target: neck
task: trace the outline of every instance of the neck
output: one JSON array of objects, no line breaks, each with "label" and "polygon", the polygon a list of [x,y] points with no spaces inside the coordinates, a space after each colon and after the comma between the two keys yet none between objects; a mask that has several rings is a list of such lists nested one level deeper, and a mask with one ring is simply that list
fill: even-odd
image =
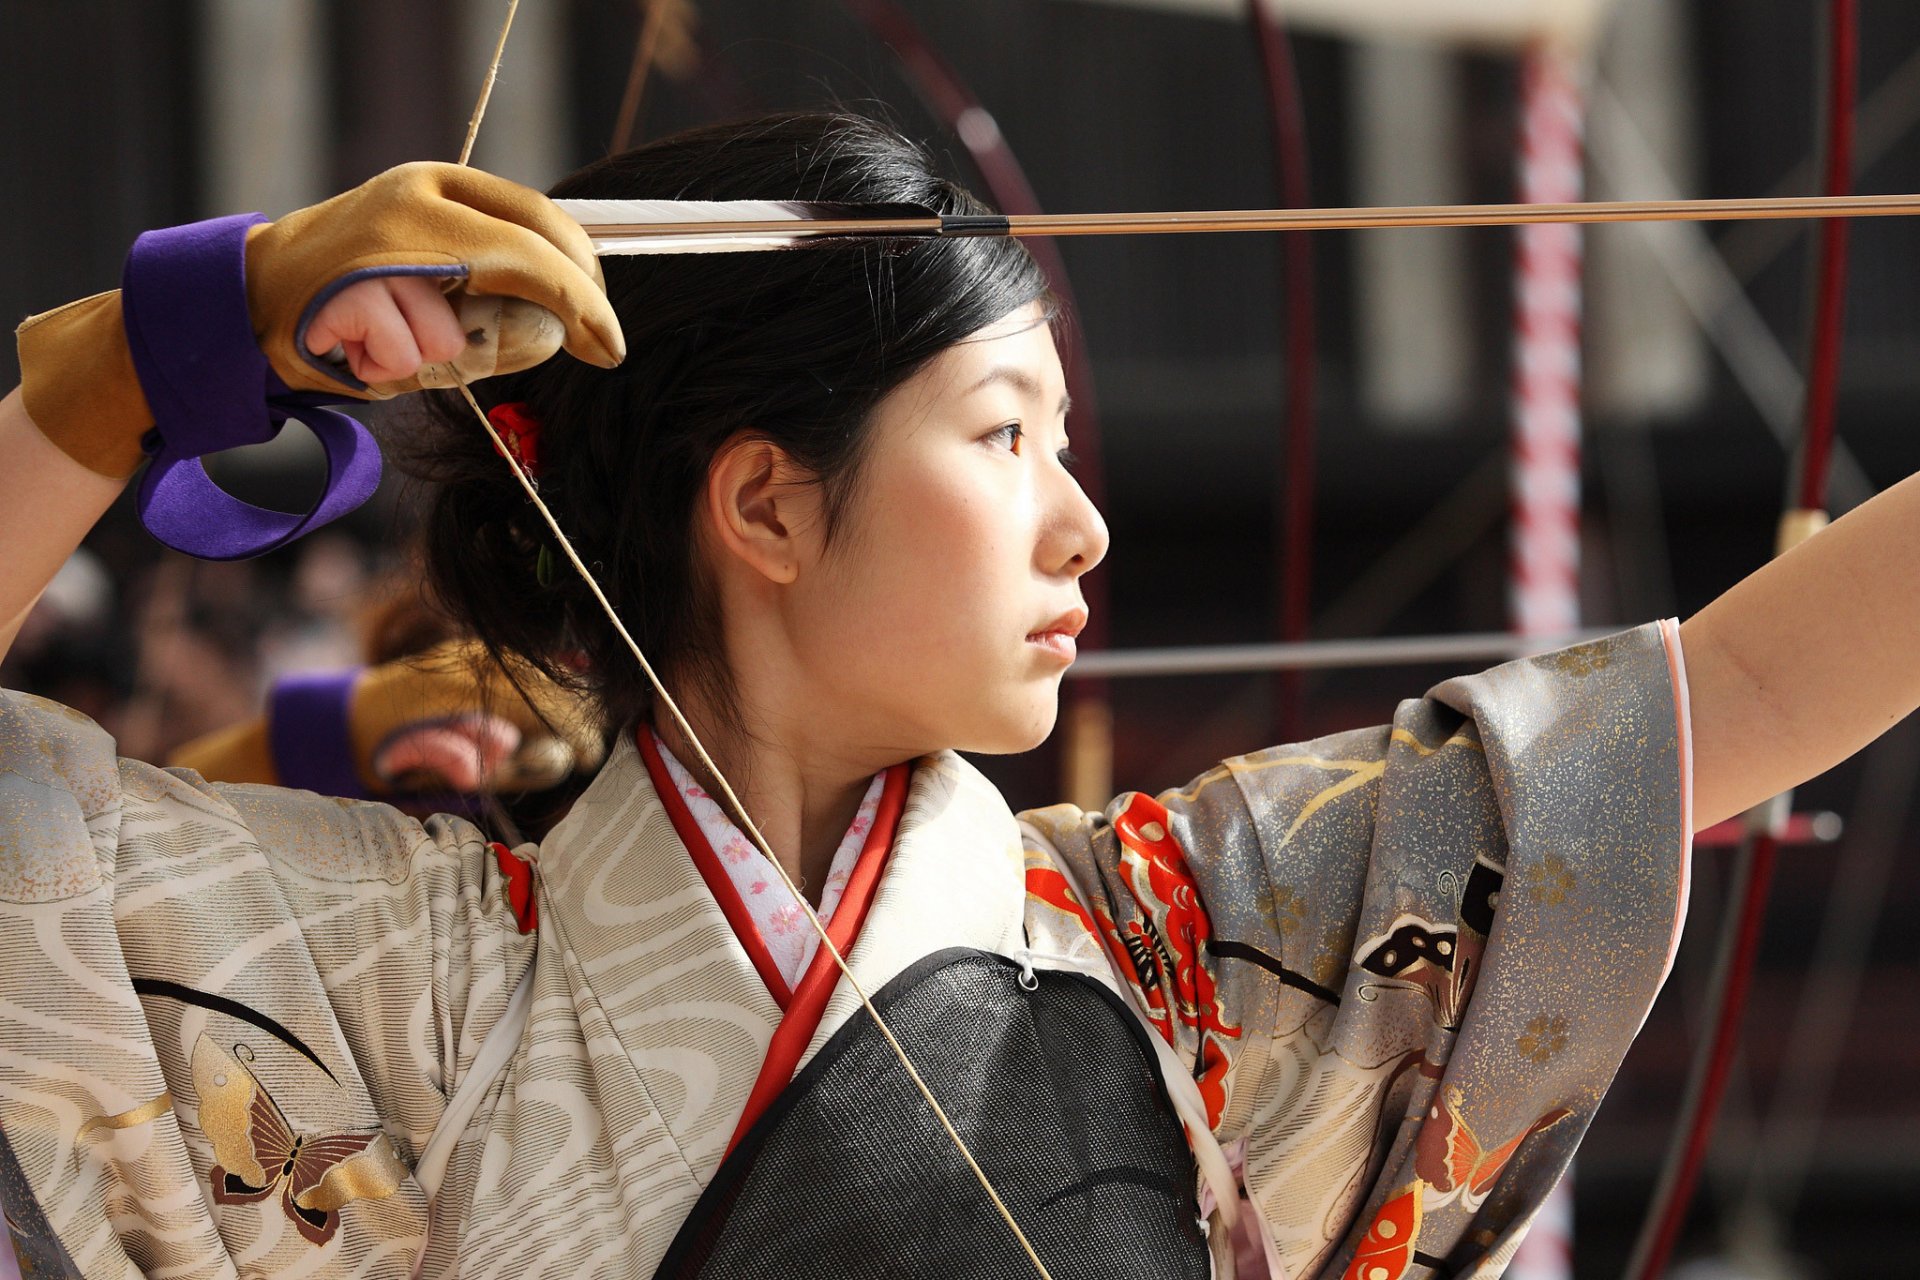
[{"label": "neck", "polygon": [[[878,768],[809,749],[804,741],[759,735],[749,737],[720,727],[720,721],[697,704],[683,700],[682,706],[718,772],[726,780],[776,860],[810,903],[816,906],[836,853]],[[655,729],[688,771],[726,808],[725,791],[670,717],[660,714]]]}]

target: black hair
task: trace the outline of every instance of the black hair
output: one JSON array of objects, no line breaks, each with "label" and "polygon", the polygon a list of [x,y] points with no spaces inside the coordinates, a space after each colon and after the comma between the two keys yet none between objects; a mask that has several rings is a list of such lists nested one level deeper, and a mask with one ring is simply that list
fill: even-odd
[{"label": "black hair", "polygon": [[[787,251],[603,257],[608,294],[625,330],[629,357],[611,372],[560,355],[533,369],[482,383],[482,403],[523,401],[542,423],[540,492],[643,650],[669,682],[694,683],[740,729],[720,648],[717,605],[703,580],[693,532],[694,508],[717,450],[742,430],[777,444],[821,486],[829,540],[857,482],[872,412],[881,399],[942,350],[1037,299],[1053,310],[1044,277],[1024,248],[1009,238],[874,241]],[[402,468],[433,483],[422,528],[427,585],[442,607],[492,651],[517,654],[591,697],[613,730],[650,716],[654,696],[630,653],[561,552],[463,401],[436,392],[429,413],[396,443]],[[692,129],[592,164],[556,184],[553,197],[912,203],[949,215],[991,212],[965,190],[938,174],[928,152],[890,128],[853,114],[813,111]]]}]

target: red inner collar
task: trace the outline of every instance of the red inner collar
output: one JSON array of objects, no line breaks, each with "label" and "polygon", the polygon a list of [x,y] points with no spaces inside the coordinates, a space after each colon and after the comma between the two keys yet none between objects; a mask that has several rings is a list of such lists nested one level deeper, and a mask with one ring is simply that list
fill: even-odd
[{"label": "red inner collar", "polygon": [[[797,987],[789,989],[736,887],[692,814],[661,757],[650,728],[644,724],[635,729],[635,740],[655,790],[710,892],[783,1013],[746,1106],[729,1145],[729,1150],[787,1085],[818,1026],[840,974],[824,945],[816,950]],[[828,938],[844,958],[857,939],[881,880],[905,804],[911,768],[905,762],[888,768],[874,821],[831,919],[826,924]]]}]

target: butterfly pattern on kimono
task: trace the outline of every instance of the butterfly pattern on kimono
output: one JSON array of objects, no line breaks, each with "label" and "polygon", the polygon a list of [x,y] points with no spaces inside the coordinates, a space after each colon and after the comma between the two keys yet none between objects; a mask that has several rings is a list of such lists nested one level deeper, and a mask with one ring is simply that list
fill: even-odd
[{"label": "butterfly pattern on kimono", "polygon": [[340,1210],[351,1201],[383,1199],[398,1190],[407,1171],[385,1135],[378,1131],[315,1136],[299,1132],[249,1067],[204,1033],[196,1043],[192,1059],[193,1078],[199,1097],[199,1123],[212,1145],[216,1160],[209,1177],[216,1205],[261,1203],[278,1194],[281,1208],[301,1236],[315,1246],[327,1244],[338,1228]]},{"label": "butterfly pattern on kimono", "polygon": [[1375,1215],[1343,1276],[1343,1280],[1402,1280],[1415,1258],[1415,1248],[1424,1216],[1424,1183],[1416,1180],[1387,1199]]},{"label": "butterfly pattern on kimono", "polygon": [[1409,984],[1425,993],[1433,1008],[1435,1021],[1443,1028],[1457,1030],[1478,978],[1483,955],[1505,880],[1505,867],[1483,853],[1477,857],[1461,891],[1457,925],[1449,926],[1412,914],[1398,916],[1387,931],[1370,938],[1359,947],[1356,959],[1363,970],[1389,982]]},{"label": "butterfly pattern on kimono", "polygon": [[1469,1213],[1482,1205],[1510,1161],[1526,1138],[1549,1128],[1573,1113],[1562,1107],[1547,1112],[1521,1132],[1490,1151],[1485,1149],[1460,1113],[1461,1090],[1452,1087],[1445,1099],[1433,1101],[1415,1142],[1415,1174],[1438,1194],[1432,1202],[1433,1207],[1458,1199]]},{"label": "butterfly pattern on kimono", "polygon": [[[0,696],[0,1040],[62,1069],[33,1077],[47,1094],[125,1107],[171,1084],[177,1116],[97,1154],[70,1133],[73,1111],[0,1090],[0,1123],[19,1154],[17,1186],[82,1275],[196,1274],[215,1268],[291,1276],[377,1257],[404,1276],[428,1247],[426,1191],[409,1175],[389,1197],[330,1210],[305,1192],[310,1177],[253,1146],[273,1130],[324,1137],[384,1128],[402,1157],[411,1120],[445,1108],[446,1053],[496,1031],[523,974],[540,1035],[524,1037],[506,1070],[553,1085],[478,1117],[434,1202],[441,1221],[465,1224],[453,1263],[465,1280],[565,1273],[586,1237],[618,1259],[604,1268],[648,1276],[724,1155],[734,1098],[748,1097],[764,1061],[736,1028],[778,1027],[778,1011],[675,833],[630,736],[540,852],[543,934],[585,947],[579,968],[543,962],[496,853],[459,817],[423,824],[389,809],[274,788],[221,786],[117,757],[110,737],[75,714],[16,693]],[[875,990],[936,950],[958,945],[1088,974],[1144,1009],[1135,981],[1150,985],[1178,1038],[1166,1071],[1191,1077],[1203,1045],[1180,1008],[1180,947],[1203,961],[1188,997],[1197,1024],[1210,1003],[1240,1038],[1205,1039],[1238,1055],[1215,1138],[1243,1149],[1250,1221],[1294,1280],[1340,1280],[1384,1203],[1420,1184],[1424,1213],[1405,1277],[1498,1270],[1513,1232],[1559,1173],[1666,970],[1686,888],[1686,726],[1675,624],[1624,641],[1607,668],[1576,679],[1524,662],[1401,704],[1393,724],[1232,760],[1134,812],[1139,849],[1125,866],[1115,822],[1134,794],[1098,812],[1063,806],[1017,815],[957,756],[917,763],[894,856],[862,941],[859,971]],[[1506,910],[1457,1035],[1440,1028],[1423,989],[1360,967],[1360,947],[1410,913],[1460,931],[1463,892],[1482,849],[1502,863],[1529,910]],[[286,1008],[338,1077],[328,1083],[265,1021],[155,1012],[135,981],[184,986],[230,970],[236,947],[253,955],[238,988]],[[1483,1151],[1460,1142],[1445,1181],[1488,1184],[1494,1151],[1553,1107],[1575,1109],[1508,1158],[1477,1214],[1417,1177],[1414,1150],[1433,1101],[1451,1102]],[[192,1060],[201,1023],[229,1055],[210,1059],[238,1089],[225,1129],[195,1087]],[[1398,1272],[1413,1206],[1372,1236],[1364,1280]],[[295,1228],[287,1193],[339,1224],[322,1247]],[[1212,918],[1203,943],[1185,942],[1185,879]],[[692,1042],[703,1052],[638,1070],[641,1047]],[[563,1165],[578,1175],[535,1184],[486,1170]],[[252,1204],[217,1203],[208,1176],[217,1162],[223,1191],[272,1188]],[[688,1160],[634,1161],[621,1152],[684,1142]],[[1380,769],[1296,825],[1304,807],[1375,764]],[[616,1073],[638,1105],[607,1111],[602,1087]],[[410,1035],[423,1012],[458,1038]],[[1479,750],[1404,745],[1484,740],[1502,768]],[[1603,937],[1608,964],[1568,939]],[[52,955],[40,944],[54,926],[72,946]],[[371,932],[423,945],[365,948]],[[1179,870],[1150,823],[1179,842]],[[183,931],[188,917],[227,927]]]},{"label": "butterfly pattern on kimono", "polygon": [[1401,1280],[1416,1262],[1431,1269],[1441,1260],[1417,1252],[1420,1231],[1429,1211],[1457,1202],[1469,1214],[1479,1209],[1524,1141],[1573,1114],[1568,1109],[1554,1109],[1492,1151],[1486,1151],[1459,1112],[1460,1090],[1452,1088],[1446,1101],[1433,1103],[1415,1141],[1414,1180],[1389,1197],[1376,1212],[1343,1276],[1343,1280]]}]

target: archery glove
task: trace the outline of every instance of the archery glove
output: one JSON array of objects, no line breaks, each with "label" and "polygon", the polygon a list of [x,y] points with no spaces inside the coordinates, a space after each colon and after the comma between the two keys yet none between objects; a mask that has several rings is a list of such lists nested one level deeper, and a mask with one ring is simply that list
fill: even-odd
[{"label": "archery glove", "polygon": [[[542,194],[467,166],[421,162],[397,167],[340,196],[249,231],[245,245],[246,301],[255,340],[277,376],[292,390],[371,400],[529,368],[563,348],[586,362],[610,368],[625,357],[624,338],[586,233]],[[130,476],[143,460],[142,441],[154,417],[130,356],[119,292],[113,290],[30,318],[17,329],[24,407],[45,436],[87,468],[116,479]],[[321,306],[339,290],[360,280],[400,274],[425,276],[443,281],[469,338],[469,350],[450,366],[428,366],[404,381],[370,386],[304,348],[305,329]]]}]

